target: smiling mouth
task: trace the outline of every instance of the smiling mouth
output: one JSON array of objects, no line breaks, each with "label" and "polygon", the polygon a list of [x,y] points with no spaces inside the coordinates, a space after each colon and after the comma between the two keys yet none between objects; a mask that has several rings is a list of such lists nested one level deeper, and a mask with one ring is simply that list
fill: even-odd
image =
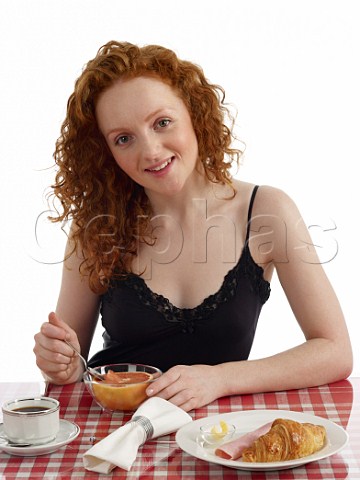
[{"label": "smiling mouth", "polygon": [[170,158],[162,163],[162,164],[156,167],[149,169],[151,168],[146,169],[146,171],[151,172],[158,172],[164,169],[173,161],[174,157],[172,157]]}]

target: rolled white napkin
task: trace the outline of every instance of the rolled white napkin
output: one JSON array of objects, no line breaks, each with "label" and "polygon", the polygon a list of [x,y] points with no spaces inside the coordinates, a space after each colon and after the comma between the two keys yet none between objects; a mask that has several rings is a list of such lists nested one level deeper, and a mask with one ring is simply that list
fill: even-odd
[{"label": "rolled white napkin", "polygon": [[163,399],[158,397],[152,397],[145,401],[136,411],[132,417],[131,421],[116,430],[88,450],[84,455],[83,460],[84,466],[87,470],[108,474],[117,466],[128,471],[130,470],[136,458],[139,447],[149,438],[154,438],[174,432],[184,425],[192,421],[192,417],[182,409]]}]

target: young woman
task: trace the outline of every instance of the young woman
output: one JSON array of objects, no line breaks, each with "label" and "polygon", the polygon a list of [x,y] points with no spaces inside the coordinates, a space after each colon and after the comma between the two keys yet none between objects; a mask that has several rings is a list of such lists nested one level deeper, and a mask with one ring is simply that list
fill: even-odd
[{"label": "young woman", "polygon": [[[56,146],[55,157],[58,168],[53,191],[61,207],[56,221],[72,220],[72,224],[65,255],[62,283],[57,307],[35,336],[36,363],[48,380],[58,384],[81,381],[84,366],[63,339],[68,339],[87,357],[99,314],[104,328],[104,348],[89,361],[91,366],[125,362],[149,364],[160,368],[165,373],[149,387],[148,394],[161,396],[188,411],[227,395],[305,387],[334,381],[347,377],[352,369],[352,353],[347,329],[339,303],[318,259],[307,229],[294,202],[283,192],[273,187],[252,185],[232,178],[229,171],[242,152],[232,147],[231,117],[225,106],[223,88],[208,82],[200,66],[178,59],[174,52],[159,46],[139,46],[112,41],[102,47],[84,69],[68,102],[67,114]],[[260,311],[270,294],[270,281],[275,268],[295,316],[304,334],[304,344],[267,358],[248,361]]]}]

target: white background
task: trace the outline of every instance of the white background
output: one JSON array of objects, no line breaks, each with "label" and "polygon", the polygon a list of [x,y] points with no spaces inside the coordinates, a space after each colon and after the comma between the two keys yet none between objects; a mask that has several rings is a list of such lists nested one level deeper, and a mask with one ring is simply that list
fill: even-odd
[{"label": "white background", "polygon": [[[122,1],[108,0],[2,0],[0,7],[0,77],[1,245],[0,360],[2,380],[40,380],[33,353],[33,336],[56,303],[60,282],[62,254],[66,238],[57,224],[51,227],[45,220],[46,203],[44,193],[53,180],[52,155],[69,96],[85,62],[94,57],[98,48],[111,39],[142,44],[157,43],[174,49],[181,57],[202,65],[209,80],[225,87],[228,101],[238,108],[237,135],[248,145],[244,162],[237,176],[251,182],[276,186],[283,189],[295,199],[318,244],[321,257],[342,304],[354,345],[355,361],[354,375],[360,376],[358,312],[359,187],[355,168],[359,162],[360,102],[359,86],[360,14],[358,0],[248,0],[164,2],[143,0]],[[304,340],[275,278],[270,301],[264,306],[251,358],[267,355],[292,346]],[[96,335],[93,351],[101,347],[101,328]],[[38,218],[37,240],[34,226]]]}]

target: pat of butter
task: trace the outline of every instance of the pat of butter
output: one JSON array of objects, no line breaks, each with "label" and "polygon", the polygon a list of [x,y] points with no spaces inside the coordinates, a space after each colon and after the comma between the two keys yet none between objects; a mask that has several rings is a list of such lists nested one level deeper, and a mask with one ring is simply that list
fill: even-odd
[{"label": "pat of butter", "polygon": [[219,425],[214,425],[212,428],[210,433],[214,436],[214,438],[220,439],[224,437],[228,432],[229,430],[228,425],[225,421],[221,420],[219,423]]}]

